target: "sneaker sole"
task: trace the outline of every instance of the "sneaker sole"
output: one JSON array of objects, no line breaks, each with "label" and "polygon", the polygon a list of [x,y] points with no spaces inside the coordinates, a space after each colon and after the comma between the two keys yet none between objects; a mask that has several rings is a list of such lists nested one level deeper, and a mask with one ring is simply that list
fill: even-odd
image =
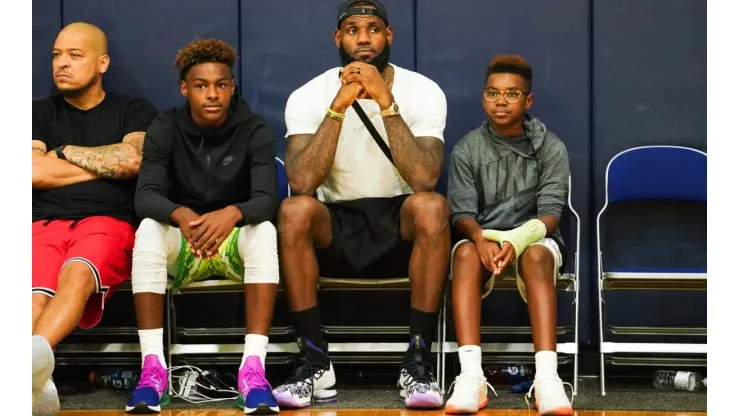
[{"label": "sneaker sole", "polygon": [[434,395],[426,394],[415,394],[410,397],[403,399],[406,407],[409,408],[438,409],[443,407],[443,403],[440,397]]},{"label": "sneaker sole", "polygon": [[133,414],[152,414],[161,413],[161,406],[150,406],[145,403],[138,403],[134,406],[126,406],[126,413]]},{"label": "sneaker sole", "polygon": [[282,395],[279,393],[274,393],[274,395],[279,405],[279,406],[289,408],[302,408],[307,407],[314,403],[332,403],[337,401],[338,395],[335,390],[331,390],[335,393],[333,395],[326,397],[322,397],[314,398],[313,401],[308,401],[304,403],[300,403],[296,402],[292,395],[289,393]]},{"label": "sneaker sole", "polygon": [[[573,414],[573,409],[571,408],[565,407],[563,408],[558,408],[546,413],[541,413],[542,416],[572,416]],[[535,405],[539,411],[538,401],[535,401]]]},{"label": "sneaker sole", "polygon": [[445,408],[445,413],[448,414],[462,415],[465,414],[474,414],[483,409],[487,406],[488,399],[486,398],[480,402],[477,409],[473,410],[462,409],[458,409],[453,406],[448,402]]},{"label": "sneaker sole", "polygon": [[257,415],[270,415],[279,413],[279,407],[277,406],[272,407],[266,404],[262,403],[257,407],[253,408],[244,407],[244,414]]}]

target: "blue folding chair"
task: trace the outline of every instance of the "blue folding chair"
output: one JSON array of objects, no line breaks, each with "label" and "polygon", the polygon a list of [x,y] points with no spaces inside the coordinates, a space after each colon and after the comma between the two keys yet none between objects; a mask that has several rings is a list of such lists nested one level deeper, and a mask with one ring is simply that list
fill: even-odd
[{"label": "blue folding chair", "polygon": [[[605,395],[605,355],[615,353],[660,354],[706,354],[706,344],[672,343],[649,343],[605,342],[605,290],[619,289],[706,290],[706,268],[658,267],[623,267],[619,265],[605,269],[602,247],[604,243],[602,220],[610,204],[638,202],[684,202],[707,205],[707,154],[691,148],[672,146],[645,146],[626,150],[613,157],[606,169],[606,196],[604,205],[597,217],[597,236],[599,280],[600,356],[600,379],[602,396]],[[698,331],[688,332],[675,328],[663,328],[662,332],[649,329],[644,335],[703,335]],[[702,333],[706,337],[706,327]]]}]

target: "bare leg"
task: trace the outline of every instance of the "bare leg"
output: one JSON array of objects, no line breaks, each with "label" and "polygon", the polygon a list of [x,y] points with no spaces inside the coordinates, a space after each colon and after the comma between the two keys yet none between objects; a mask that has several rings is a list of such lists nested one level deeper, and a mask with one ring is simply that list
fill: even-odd
[{"label": "bare leg", "polygon": [[269,283],[259,283],[255,284],[244,284],[244,291],[246,306],[246,330],[247,334],[251,334],[268,335],[274,309],[275,301],[278,285]]},{"label": "bare leg", "polygon": [[314,198],[306,196],[296,196],[284,200],[279,209],[278,230],[278,241],[280,268],[287,293],[290,309],[295,312],[315,307],[317,303],[318,264],[314,249],[329,247],[332,243],[331,220],[328,209],[319,201]]},{"label": "bare leg", "polygon": [[481,288],[484,269],[474,243],[466,241],[455,249],[453,265],[452,292],[452,307],[457,341],[458,345],[480,345],[481,311]]},{"label": "bare leg", "polygon": [[133,295],[135,306],[137,321],[139,330],[145,330],[163,328],[164,299],[165,295],[147,292],[141,292]]},{"label": "bare leg", "polygon": [[37,323],[34,334],[43,336],[53,348],[76,327],[83,314],[88,299],[95,291],[95,281],[91,270],[86,264],[79,262],[71,262],[62,269],[58,281],[58,286],[55,296],[49,303],[40,317]]},{"label": "bare leg", "polygon": [[557,338],[556,337],[557,313],[556,296],[553,276],[554,262],[552,254],[546,247],[539,245],[533,245],[526,249],[519,259],[520,263],[519,271],[526,287],[529,311],[535,351],[555,351]]},{"label": "bare leg", "polygon": [[32,334],[35,333],[36,328],[38,321],[46,307],[52,298],[44,294],[34,293],[32,296]]},{"label": "bare leg", "polygon": [[409,269],[412,296],[411,307],[420,311],[437,313],[439,309],[448,274],[450,249],[449,208],[447,202],[441,195],[431,192],[419,192],[408,197],[401,208],[401,233],[404,240],[414,242]]}]

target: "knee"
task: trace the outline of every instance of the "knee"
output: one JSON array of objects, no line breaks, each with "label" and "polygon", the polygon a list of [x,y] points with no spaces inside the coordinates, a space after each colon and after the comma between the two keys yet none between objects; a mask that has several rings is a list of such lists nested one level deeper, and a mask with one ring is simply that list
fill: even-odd
[{"label": "knee", "polygon": [[58,291],[69,291],[77,293],[84,293],[89,296],[97,290],[96,278],[90,266],[87,262],[77,261],[68,262],[62,269],[58,281]]},{"label": "knee", "polygon": [[263,222],[252,226],[251,232],[258,240],[272,241],[276,240],[277,231],[274,225],[269,221],[265,221]]},{"label": "knee", "polygon": [[[466,270],[472,269],[475,265],[480,264],[480,258],[478,254],[477,249],[474,243],[467,241],[460,244],[455,250],[453,260],[453,264],[456,269],[459,268]],[[458,280],[462,279],[465,280],[469,278],[478,278],[477,273],[456,273],[453,277],[453,279]]]},{"label": "knee", "polygon": [[38,312],[42,311],[47,305],[52,298],[48,296],[43,294],[32,294],[32,309],[34,312]]},{"label": "knee", "polygon": [[416,232],[424,235],[433,236],[447,235],[449,232],[449,222],[450,212],[448,202],[442,195],[432,192],[421,192],[413,194],[409,198],[409,208],[413,216]]},{"label": "knee", "polygon": [[308,234],[310,230],[311,224],[312,213],[315,208],[315,204],[319,202],[312,197],[302,195],[287,198],[281,204],[278,211],[278,231],[281,236],[292,235],[297,235]]},{"label": "knee", "polygon": [[262,252],[272,252],[276,253],[277,241],[277,232],[275,227],[269,220],[261,223],[243,227],[239,230],[238,247],[240,254],[245,258],[255,251]]},{"label": "knee", "polygon": [[479,258],[475,244],[469,241],[460,244],[455,250],[454,256],[454,260],[455,264],[464,264],[466,265],[475,262],[480,262]]},{"label": "knee", "polygon": [[[523,272],[522,276],[526,281],[534,277],[541,277],[550,281],[552,277],[548,274],[552,272],[554,259],[552,253],[544,246],[537,244],[529,247],[523,252],[519,260]],[[533,271],[535,270],[539,270],[543,273],[529,273],[529,271]]]},{"label": "knee", "polygon": [[134,251],[138,251],[144,249],[150,252],[153,248],[162,247],[164,250],[164,241],[166,233],[166,229],[165,226],[152,219],[147,218],[142,220],[135,234],[135,240]]}]

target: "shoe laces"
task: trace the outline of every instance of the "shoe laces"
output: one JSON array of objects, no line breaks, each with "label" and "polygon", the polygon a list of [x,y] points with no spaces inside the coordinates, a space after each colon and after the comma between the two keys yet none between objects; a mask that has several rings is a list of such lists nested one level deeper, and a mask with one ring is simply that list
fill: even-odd
[{"label": "shoe laces", "polygon": [[260,371],[249,368],[245,372],[246,386],[242,386],[242,394],[246,394],[247,388],[252,389],[260,389],[273,391],[269,383],[262,375]]},{"label": "shoe laces", "polygon": [[145,366],[142,370],[139,382],[137,388],[148,387],[154,388],[157,393],[161,394],[164,390],[162,386],[162,380],[155,366]]},{"label": "shoe laces", "polygon": [[454,381],[450,386],[447,393],[449,395],[455,385],[459,384],[468,383],[474,384],[476,388],[478,388],[485,383],[490,390],[497,396],[497,393],[494,388],[487,380],[484,376],[475,374],[463,373],[456,377]]},{"label": "shoe laces", "polygon": [[314,382],[315,379],[320,379],[327,369],[326,365],[316,356],[317,352],[315,354],[307,349],[300,351],[299,359],[293,374],[287,379],[285,384],[309,384],[311,401],[313,402]]},{"label": "shoe laces", "polygon": [[437,384],[433,376],[433,368],[429,361],[425,359],[421,353],[414,352],[414,359],[402,364],[402,371],[405,370],[409,376],[403,383],[403,387],[408,388],[416,385],[427,384]]},{"label": "shoe laces", "polygon": [[525,396],[525,401],[528,407],[528,410],[531,410],[531,406],[529,400],[532,396],[532,392],[537,384],[541,384],[543,382],[547,380],[554,380],[558,383],[571,387],[571,395],[570,402],[571,407],[574,399],[574,388],[570,383],[564,382],[557,376],[547,376],[537,380],[530,386],[529,392]]}]

